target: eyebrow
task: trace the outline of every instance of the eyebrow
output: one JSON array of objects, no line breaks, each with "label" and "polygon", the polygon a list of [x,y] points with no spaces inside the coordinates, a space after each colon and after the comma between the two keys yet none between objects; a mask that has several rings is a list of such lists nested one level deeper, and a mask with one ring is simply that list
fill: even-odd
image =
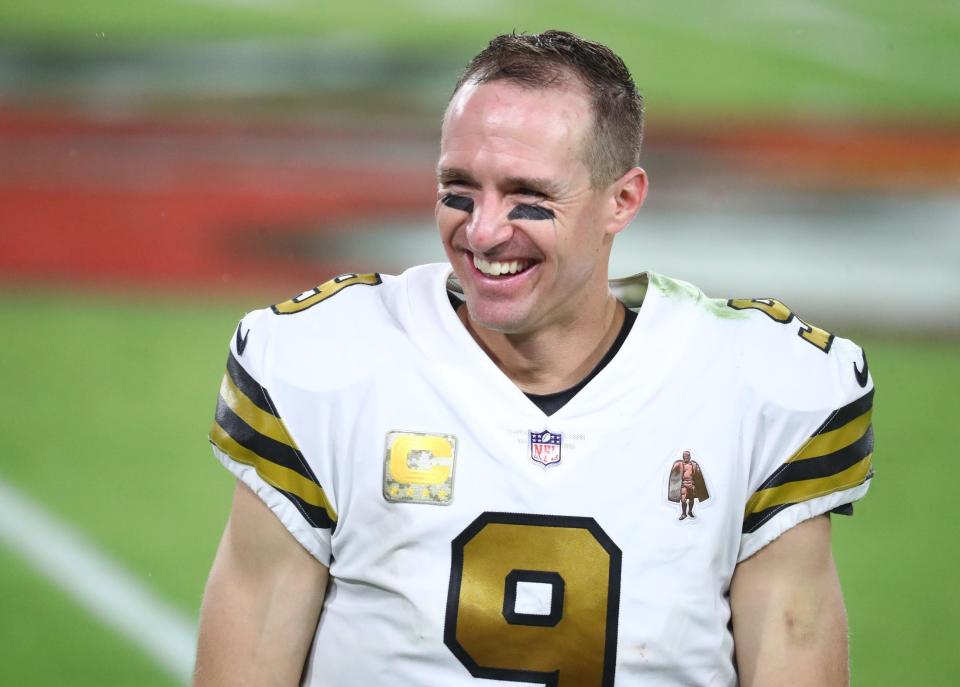
[{"label": "eyebrow", "polygon": [[[560,192],[556,183],[548,179],[532,177],[507,177],[499,185],[508,192],[520,189],[530,190],[548,197],[555,197]],[[470,173],[460,168],[446,168],[438,170],[437,176],[438,183],[442,184],[457,183],[472,187],[479,187],[480,185]]]},{"label": "eyebrow", "polygon": [[459,168],[444,168],[438,170],[437,175],[438,184],[446,184],[456,182],[462,183],[469,186],[480,186],[469,173]]}]

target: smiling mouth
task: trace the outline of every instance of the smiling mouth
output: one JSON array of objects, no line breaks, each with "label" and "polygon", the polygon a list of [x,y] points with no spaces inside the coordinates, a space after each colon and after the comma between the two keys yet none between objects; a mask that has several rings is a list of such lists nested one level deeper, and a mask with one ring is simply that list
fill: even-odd
[{"label": "smiling mouth", "polygon": [[490,277],[505,277],[515,275],[523,272],[530,268],[535,262],[527,259],[521,259],[510,261],[488,261],[474,254],[473,257],[473,264],[478,271],[484,275]]}]

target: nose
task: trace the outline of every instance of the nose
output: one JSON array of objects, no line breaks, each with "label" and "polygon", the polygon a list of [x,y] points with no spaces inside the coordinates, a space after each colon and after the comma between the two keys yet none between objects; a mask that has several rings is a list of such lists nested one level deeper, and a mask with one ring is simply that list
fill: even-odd
[{"label": "nose", "polygon": [[484,197],[476,198],[474,210],[466,228],[466,237],[471,251],[478,254],[483,254],[493,251],[496,247],[509,241],[513,234],[514,229],[507,219],[507,215],[501,202],[497,197],[488,194]]}]

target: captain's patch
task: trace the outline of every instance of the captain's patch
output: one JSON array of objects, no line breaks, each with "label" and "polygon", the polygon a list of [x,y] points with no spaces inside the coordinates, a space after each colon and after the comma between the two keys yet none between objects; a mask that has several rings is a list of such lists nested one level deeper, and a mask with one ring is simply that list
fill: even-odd
[{"label": "captain's patch", "polygon": [[389,502],[446,505],[453,500],[454,472],[456,456],[456,437],[448,434],[432,434],[416,432],[389,431],[386,438],[383,479],[383,496]]}]

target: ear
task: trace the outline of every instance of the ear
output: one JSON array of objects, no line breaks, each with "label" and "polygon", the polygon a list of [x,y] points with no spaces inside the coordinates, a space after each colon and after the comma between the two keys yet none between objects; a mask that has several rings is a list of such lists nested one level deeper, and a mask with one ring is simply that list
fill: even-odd
[{"label": "ear", "polygon": [[612,211],[608,222],[607,232],[612,235],[620,232],[633,220],[645,200],[648,188],[648,178],[645,171],[639,167],[633,167],[611,185],[610,207]]}]

